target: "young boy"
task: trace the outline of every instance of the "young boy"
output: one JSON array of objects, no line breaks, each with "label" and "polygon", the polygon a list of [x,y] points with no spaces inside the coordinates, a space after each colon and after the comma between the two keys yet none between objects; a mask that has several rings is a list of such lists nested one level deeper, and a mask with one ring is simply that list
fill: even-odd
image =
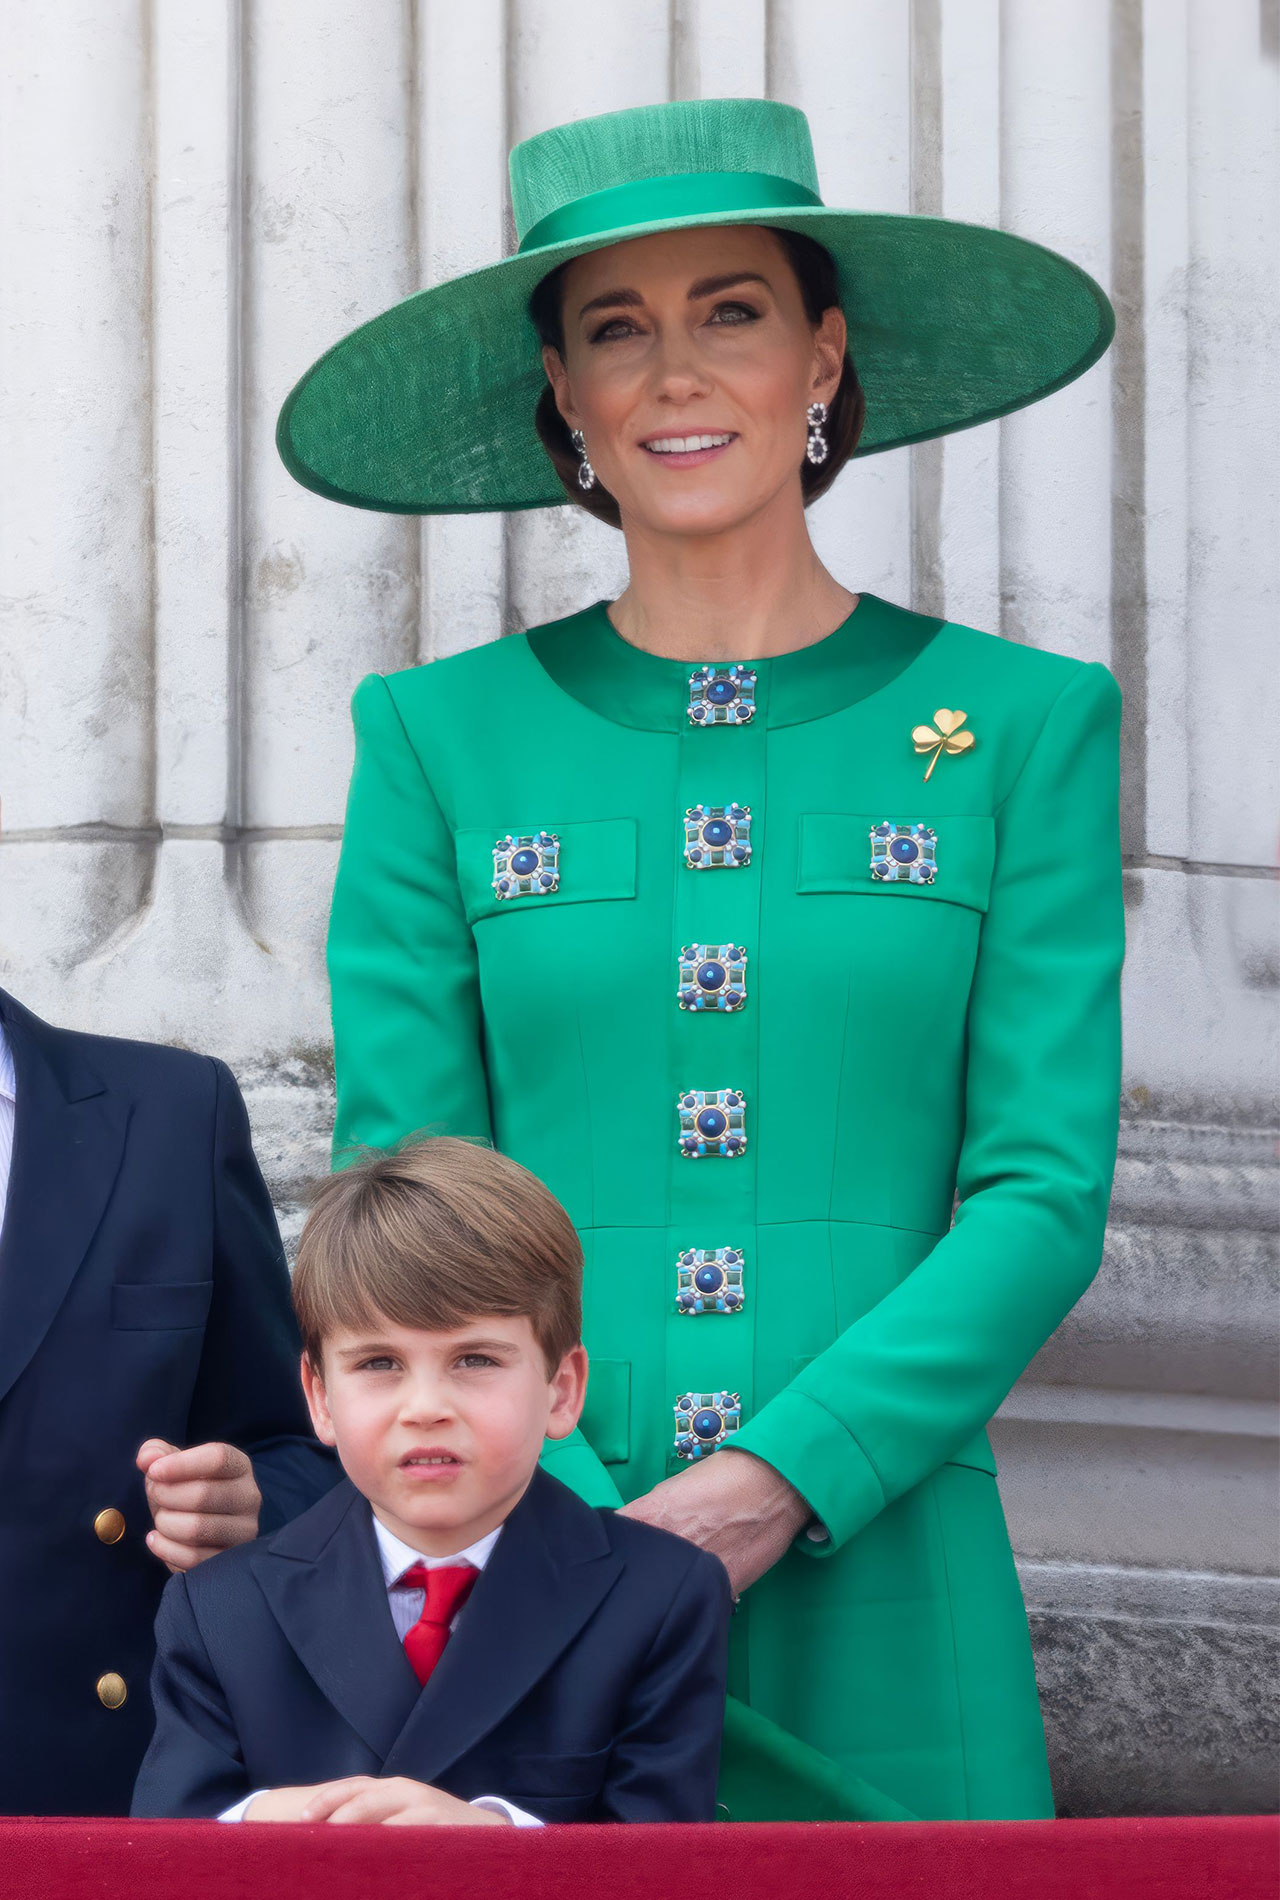
[{"label": "young boy", "polygon": [[588,1365],[580,1340],[582,1253],[568,1216],[543,1186],[512,1160],[456,1139],[438,1138],[348,1168],[322,1186],[301,1239],[293,1292],[303,1340],[302,1379],[318,1437],[336,1449],[348,1480],[282,1531],[208,1561],[167,1584],[157,1624],[156,1729],[135,1788],[134,1815],[475,1825],[712,1819],[722,1723],[730,1592],[722,1564],[683,1539],[585,1504],[537,1466],[545,1438],[567,1438],[582,1412]]}]

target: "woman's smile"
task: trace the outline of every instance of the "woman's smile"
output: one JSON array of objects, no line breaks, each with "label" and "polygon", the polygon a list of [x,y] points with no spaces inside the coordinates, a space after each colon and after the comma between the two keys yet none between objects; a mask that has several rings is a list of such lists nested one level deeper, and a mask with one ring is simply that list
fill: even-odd
[{"label": "woman's smile", "polygon": [[721,456],[738,439],[735,432],[704,432],[675,433],[647,438],[639,445],[644,452],[658,460],[667,468],[687,468],[699,466]]}]

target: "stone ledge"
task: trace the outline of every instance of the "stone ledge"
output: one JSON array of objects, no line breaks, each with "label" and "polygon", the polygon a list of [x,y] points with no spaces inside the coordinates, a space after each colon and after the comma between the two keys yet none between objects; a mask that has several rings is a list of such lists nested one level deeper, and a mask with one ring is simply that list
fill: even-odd
[{"label": "stone ledge", "polygon": [[1141,1424],[1079,1423],[1061,1413],[1047,1418],[996,1415],[988,1429],[998,1468],[1000,1493],[1014,1550],[1022,1557],[1048,1563],[1077,1563],[1268,1576],[1275,1573],[1278,1446],[1274,1430],[1259,1434]]},{"label": "stone ledge", "polygon": [[1065,1816],[1271,1812],[1277,1804],[1280,1743],[1276,1621],[1280,1613],[1280,1584],[1275,1579],[1104,1566],[1022,1563],[1019,1572],[1027,1603],[1058,1812]]},{"label": "stone ledge", "polygon": [[1220,1391],[1240,1398],[1273,1399],[1277,1390],[1276,1318],[1280,1288],[1280,1260],[1275,1235],[1244,1230],[1132,1225],[1114,1220],[1107,1232],[1103,1264],[1096,1279],[1029,1367],[1027,1377],[1042,1384],[1176,1390],[1194,1393]]},{"label": "stone ledge", "polygon": [[1140,1113],[1121,1115],[1118,1149],[1120,1156],[1186,1163],[1223,1163],[1235,1165],[1276,1166],[1280,1130],[1267,1118],[1244,1120],[1203,1120],[1191,1115],[1182,1120]]},{"label": "stone ledge", "polygon": [[1010,1421],[1274,1439],[1280,1432],[1280,1413],[1272,1401],[1160,1390],[1101,1388],[1072,1384],[1037,1384],[1025,1379],[1014,1388],[996,1416]]},{"label": "stone ledge", "polygon": [[1081,1616],[1095,1620],[1158,1622],[1176,1625],[1239,1627],[1280,1631],[1280,1577],[1134,1566],[1047,1562],[1019,1558],[1017,1568],[1029,1613],[1060,1617]]},{"label": "stone ledge", "polygon": [[1280,1202],[1277,1198],[1277,1167],[1274,1160],[1264,1163],[1251,1156],[1248,1161],[1224,1162],[1202,1158],[1153,1157],[1121,1153],[1118,1158],[1111,1201],[1111,1219],[1137,1224],[1273,1232],[1280,1228]]}]

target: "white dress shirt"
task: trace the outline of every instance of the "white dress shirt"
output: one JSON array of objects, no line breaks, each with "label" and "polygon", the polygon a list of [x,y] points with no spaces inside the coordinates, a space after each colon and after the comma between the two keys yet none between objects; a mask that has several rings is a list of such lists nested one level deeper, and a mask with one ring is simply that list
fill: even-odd
[{"label": "white dress shirt", "polygon": [[[425,1600],[424,1589],[404,1586],[400,1581],[406,1571],[417,1564],[429,1569],[468,1565],[483,1572],[501,1533],[502,1525],[454,1556],[442,1558],[427,1557],[403,1542],[384,1526],[374,1513],[372,1521],[393,1621],[397,1635],[402,1641],[421,1615]],[[450,1620],[451,1635],[466,1604]]]},{"label": "white dress shirt", "polygon": [[3,1229],[10,1174],[16,1111],[16,1074],[12,1054],[2,1021],[0,1023],[0,1233]]},{"label": "white dress shirt", "polygon": [[[425,1600],[425,1589],[401,1585],[400,1578],[415,1564],[429,1569],[465,1565],[483,1571],[501,1534],[502,1525],[459,1553],[444,1557],[427,1557],[399,1539],[382,1524],[375,1514],[372,1520],[393,1623],[400,1642],[420,1618]],[[488,1795],[474,1798],[470,1805],[505,1814],[516,1827],[541,1827],[543,1822],[500,1797]],[[257,1790],[217,1817],[223,1821],[241,1821],[250,1802],[266,1790]],[[465,1602],[449,1623],[451,1635],[466,1609]]]}]

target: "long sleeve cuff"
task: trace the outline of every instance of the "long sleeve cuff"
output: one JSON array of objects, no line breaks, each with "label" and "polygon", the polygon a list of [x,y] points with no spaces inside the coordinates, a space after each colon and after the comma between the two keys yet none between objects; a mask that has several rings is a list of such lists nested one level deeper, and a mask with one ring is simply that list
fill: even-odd
[{"label": "long sleeve cuff", "polygon": [[486,1811],[503,1813],[514,1826],[524,1828],[539,1828],[544,1825],[543,1821],[500,1797],[489,1795],[473,1798],[469,1805]]},{"label": "long sleeve cuff", "polygon": [[794,1546],[813,1556],[831,1555],[879,1514],[887,1499],[874,1466],[843,1423],[815,1399],[791,1386],[780,1392],[721,1447],[721,1451],[745,1450],[772,1466],[808,1502],[817,1521],[800,1533]]},{"label": "long sleeve cuff", "polygon": [[247,1809],[250,1804],[260,1794],[269,1790],[258,1789],[217,1816],[219,1822],[238,1822],[243,1820]]}]

